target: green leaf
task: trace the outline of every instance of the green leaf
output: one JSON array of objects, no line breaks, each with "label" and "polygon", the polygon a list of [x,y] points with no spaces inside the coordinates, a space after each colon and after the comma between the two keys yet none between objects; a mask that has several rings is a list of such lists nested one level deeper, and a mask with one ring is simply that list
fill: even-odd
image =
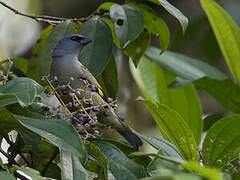
[{"label": "green leaf", "polygon": [[97,145],[100,149],[103,154],[107,157],[109,165],[109,169],[114,177],[118,180],[125,180],[127,179],[136,180],[142,177],[144,177],[144,172],[142,167],[133,161],[128,158],[127,157],[124,153],[119,150],[116,146],[106,142],[94,141],[93,143]]},{"label": "green leaf", "polygon": [[108,163],[107,159],[97,146],[93,144],[87,144],[87,148],[88,154],[92,156],[97,162],[97,163],[100,167],[97,174],[98,174],[98,178],[99,180],[104,179],[108,180]]},{"label": "green leaf", "polygon": [[182,117],[175,111],[171,109],[164,105],[149,100],[145,100],[144,102],[148,109],[151,113],[157,124],[164,138],[168,139],[171,142],[176,145],[176,146],[183,156],[188,160],[197,160],[198,158],[198,150],[197,145],[195,139],[191,130]]},{"label": "green leaf", "polygon": [[50,67],[51,61],[51,54],[58,41],[65,36],[69,34],[76,33],[73,27],[73,23],[69,21],[64,22],[58,25],[53,29],[52,25],[47,27],[42,33],[39,38],[36,44],[34,45],[32,53],[33,55],[30,61],[27,76],[35,80],[41,84],[45,82],[41,81],[41,77],[45,75],[48,75]]},{"label": "green leaf", "polygon": [[125,4],[126,5],[115,5],[111,6],[110,11],[110,17],[112,21],[114,24],[114,29],[118,38],[120,42],[120,46],[123,47],[124,47],[127,42],[130,41],[130,42],[135,40],[139,35],[142,31],[144,27],[144,19],[141,13],[136,7]]},{"label": "green leaf", "polygon": [[240,33],[238,25],[234,22],[230,16],[215,2],[211,0],[201,0],[201,4],[206,13],[212,28],[214,32],[219,45],[223,55],[232,74],[237,81],[239,84],[240,82],[240,60],[239,62],[240,54]]},{"label": "green leaf", "polygon": [[106,97],[110,97],[115,98],[117,95],[119,86],[118,83],[118,77],[116,63],[114,58],[113,55],[112,55],[109,62],[108,63],[106,67],[102,73],[102,74],[97,77],[97,79]]},{"label": "green leaf", "polygon": [[62,180],[88,180],[89,178],[88,172],[87,171],[82,165],[78,157],[72,155],[68,152],[63,150],[61,150],[60,155],[61,163],[60,161],[61,173]]},{"label": "green leaf", "polygon": [[28,60],[23,58],[11,58],[12,63],[13,61],[13,66],[20,70],[25,74],[27,74],[28,68]]},{"label": "green leaf", "polygon": [[180,160],[184,160],[184,159],[178,150],[175,145],[174,145],[168,141],[160,137],[156,137],[148,135],[145,135],[138,132],[132,129],[135,134],[136,134],[148,143],[153,147],[158,150],[162,150],[162,151],[166,152],[166,154],[170,157],[174,157]]},{"label": "green leaf", "polygon": [[37,154],[42,153],[42,150],[40,146],[41,137],[33,132],[27,129],[28,128],[20,127],[22,128],[18,128],[17,131],[21,136],[25,144],[29,146],[31,151]]},{"label": "green leaf", "polygon": [[159,155],[161,154],[150,153],[136,152],[133,153],[129,155],[129,157],[140,156],[150,156],[160,158],[164,160],[165,160],[178,164],[184,163],[185,161],[179,159],[173,158],[167,156]]},{"label": "green leaf", "polygon": [[[34,101],[36,97],[40,96],[40,95],[44,90],[45,89],[33,80],[28,78],[22,77],[18,78],[14,78],[14,79],[7,82],[7,83],[0,87],[0,105],[3,106],[18,102],[21,106],[26,106],[31,105]],[[16,100],[18,101],[14,101],[14,97]],[[10,98],[10,100],[7,99]]]},{"label": "green leaf", "polygon": [[227,76],[222,73],[214,67],[211,66],[206,63],[180,54],[168,51],[165,51],[162,55],[158,55],[160,54],[160,49],[153,47],[149,47],[146,52],[146,56],[150,59],[158,63],[160,66],[165,68],[177,74],[178,75],[183,77],[189,80],[194,80],[199,79],[206,76],[212,78],[212,79],[223,80],[227,79]]},{"label": "green leaf", "polygon": [[102,19],[98,18],[92,18],[83,24],[80,29],[79,33],[87,37],[93,41],[90,43],[84,48],[80,51],[79,58],[80,62],[95,76],[97,76],[103,72],[109,61],[112,54],[113,42],[112,34],[110,29],[107,23],[105,23]]},{"label": "green leaf", "polygon": [[15,166],[14,164],[13,168],[16,170],[19,170],[23,172],[25,174],[29,176],[33,179],[36,180],[46,180],[49,178],[42,177],[39,172],[34,169],[27,167],[23,167]]},{"label": "green leaf", "polygon": [[232,80],[230,79],[228,79],[223,81],[215,80],[205,77],[194,82],[197,88],[205,91],[218,101],[222,106],[234,112],[239,113],[240,111],[240,106],[239,108],[240,100],[240,96],[239,91],[240,93],[240,88],[238,85],[234,84]]},{"label": "green leaf", "polygon": [[22,125],[32,131],[49,141],[49,142],[63,150],[64,150],[70,153],[75,156],[80,158],[82,163],[86,163],[86,156],[85,147],[78,133],[73,126],[64,120],[60,119],[46,118],[47,117],[37,118],[31,118],[17,115],[15,116]]},{"label": "green leaf", "polygon": [[188,18],[182,14],[182,12],[180,11],[172,5],[166,0],[147,0],[149,1],[162,6],[164,8],[179,21],[182,27],[183,32],[185,32],[187,28],[188,24]]},{"label": "green leaf", "polygon": [[16,178],[12,175],[5,171],[0,171],[0,179],[5,180],[16,180]]},{"label": "green leaf", "polygon": [[135,65],[137,65],[140,59],[143,55],[146,50],[149,46],[151,42],[151,37],[150,33],[146,30],[147,31],[142,31],[141,33],[136,40],[128,44],[126,48],[124,49],[124,53],[129,56],[130,56],[133,61]]},{"label": "green leaf", "polygon": [[158,64],[150,62],[146,57],[142,57],[137,68],[135,68],[133,64],[130,60],[130,69],[134,78],[144,95],[148,99],[153,99],[160,103],[165,105],[171,108],[180,114],[187,123],[191,129],[198,145],[200,141],[203,125],[202,116],[202,112],[200,102],[196,91],[193,85],[191,83],[183,88],[177,89],[171,89],[167,87],[173,82],[175,78],[174,74],[160,67]]},{"label": "green leaf", "polygon": [[170,40],[170,33],[167,25],[158,15],[155,10],[148,6],[144,4],[134,3],[130,3],[133,4],[139,8],[140,12],[143,14],[144,18],[144,25],[148,30],[150,32],[153,34],[158,36],[160,40],[161,49],[161,53],[162,53],[168,48]]},{"label": "green leaf", "polygon": [[202,155],[204,162],[204,164],[213,166],[221,168],[223,168],[230,162],[235,159],[239,159],[240,148],[240,144],[239,140],[240,136],[240,115],[236,114],[231,116],[227,116],[217,121],[209,130],[204,140],[202,150],[203,154]]},{"label": "green leaf", "polygon": [[225,116],[225,113],[214,113],[216,114],[211,114],[205,117],[204,120],[204,131],[210,130],[209,129],[210,127],[219,120]]},{"label": "green leaf", "polygon": [[203,177],[209,180],[224,180],[221,174],[221,172],[216,169],[212,168],[207,168],[202,166],[197,162],[189,161],[191,162],[184,163],[186,164],[182,164],[180,165],[186,169],[191,170],[192,170],[197,173],[201,175]]}]

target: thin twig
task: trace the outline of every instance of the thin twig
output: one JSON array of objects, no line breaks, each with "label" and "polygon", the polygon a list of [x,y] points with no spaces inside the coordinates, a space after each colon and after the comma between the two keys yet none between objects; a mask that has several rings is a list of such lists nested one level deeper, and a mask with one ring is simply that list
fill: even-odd
[{"label": "thin twig", "polygon": [[43,176],[44,176],[47,170],[52,162],[56,157],[59,152],[58,148],[56,148],[54,152],[46,165],[43,170],[41,174]]},{"label": "thin twig", "polygon": [[72,18],[56,17],[44,15],[37,16],[26,14],[23,13],[19,11],[5,3],[1,1],[0,0],[0,4],[13,12],[18,15],[20,15],[24,17],[30,18],[36,21],[37,22],[41,22],[39,21],[45,22],[51,24],[58,24],[63,22],[67,20],[69,20],[75,22],[84,22],[90,19],[90,17],[82,18]]}]

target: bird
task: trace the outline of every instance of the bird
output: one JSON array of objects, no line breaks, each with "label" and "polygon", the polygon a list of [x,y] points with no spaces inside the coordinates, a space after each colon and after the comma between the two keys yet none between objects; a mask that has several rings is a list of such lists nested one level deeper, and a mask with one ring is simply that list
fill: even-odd
[{"label": "bird", "polygon": [[[106,98],[103,91],[100,86],[98,82],[95,78],[85,66],[78,59],[80,51],[88,44],[92,42],[90,39],[80,34],[71,34],[64,37],[58,41],[56,45],[51,54],[52,60],[50,68],[50,79],[55,80],[57,85],[54,85],[55,88],[59,87],[58,92],[61,98],[71,111],[72,112],[79,108],[79,103],[74,102],[76,106],[73,105],[72,98],[65,95],[69,93],[71,94],[77,94],[80,98],[84,98],[90,101],[85,104],[89,103],[93,107],[100,104],[105,104],[105,107],[95,108],[94,111],[100,111],[96,114],[99,123],[109,126],[117,131],[121,135],[137,150],[143,144],[141,139],[127,126],[123,119],[119,117],[118,112],[113,107],[108,105],[109,102],[113,102],[111,98]],[[76,90],[82,90],[86,89],[90,92],[86,94]],[[71,85],[67,93],[65,89],[67,85]]]}]

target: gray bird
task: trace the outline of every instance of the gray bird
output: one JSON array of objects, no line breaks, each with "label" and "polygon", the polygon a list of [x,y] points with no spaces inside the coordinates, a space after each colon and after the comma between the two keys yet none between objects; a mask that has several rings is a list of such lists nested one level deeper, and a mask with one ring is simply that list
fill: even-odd
[{"label": "gray bird", "polygon": [[[94,85],[94,92],[91,93],[92,105],[102,104],[106,103],[106,99],[102,93],[101,89],[99,84],[92,74],[89,72],[87,68],[82,65],[78,59],[79,53],[82,49],[86,45],[91,42],[91,40],[79,34],[71,34],[61,39],[57,44],[52,53],[52,60],[50,72],[50,78],[56,80],[59,85],[65,85],[70,82],[71,87],[75,89],[82,88],[86,87],[86,84],[90,83],[91,85],[87,88],[92,88]],[[115,129],[136,149],[143,144],[139,137],[135,134],[124,124],[123,120],[119,118],[116,111],[112,107],[108,107],[107,115],[104,107],[99,109],[100,112],[97,115],[98,121],[103,124],[111,127]],[[66,105],[69,100],[69,96],[60,95],[63,100]],[[84,98],[80,94],[79,92],[80,98]],[[70,108],[71,112],[74,110]]]}]

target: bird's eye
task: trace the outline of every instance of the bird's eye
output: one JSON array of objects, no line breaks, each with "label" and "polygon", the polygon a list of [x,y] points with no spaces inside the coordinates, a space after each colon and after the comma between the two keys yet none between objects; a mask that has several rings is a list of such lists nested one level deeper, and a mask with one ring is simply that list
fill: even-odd
[{"label": "bird's eye", "polygon": [[77,36],[73,36],[72,38],[71,36],[71,40],[75,41],[79,41],[81,39]]}]

